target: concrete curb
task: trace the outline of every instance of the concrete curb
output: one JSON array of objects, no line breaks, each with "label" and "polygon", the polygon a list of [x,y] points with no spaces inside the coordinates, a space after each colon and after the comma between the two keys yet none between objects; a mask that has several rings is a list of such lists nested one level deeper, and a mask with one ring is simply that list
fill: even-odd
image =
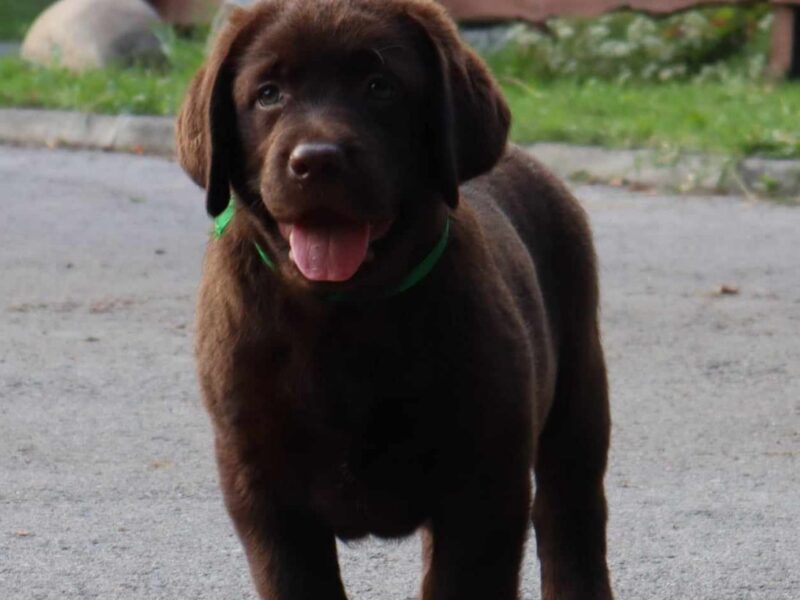
[{"label": "concrete curb", "polygon": [[22,109],[0,109],[0,143],[54,147],[63,146],[169,156],[174,154],[175,127],[173,118],[122,115],[116,116],[54,110]]},{"label": "concrete curb", "polygon": [[800,200],[800,161],[753,158],[741,159],[716,155],[650,150],[624,150],[551,143],[539,143],[528,147],[531,152],[561,176],[573,181],[593,183],[608,183],[641,189],[650,188],[684,193],[695,192],[729,193]]},{"label": "concrete curb", "polygon": [[[800,161],[751,158],[741,160],[724,156],[642,150],[622,150],[554,143],[538,143],[527,147],[535,156],[562,177],[576,182],[605,183],[642,189],[648,188],[686,193],[691,192],[713,192],[800,199]],[[61,146],[167,156],[173,156],[175,151],[175,126],[173,118],[123,115],[113,116],[54,110],[26,109],[0,109],[0,143],[55,147]]]}]

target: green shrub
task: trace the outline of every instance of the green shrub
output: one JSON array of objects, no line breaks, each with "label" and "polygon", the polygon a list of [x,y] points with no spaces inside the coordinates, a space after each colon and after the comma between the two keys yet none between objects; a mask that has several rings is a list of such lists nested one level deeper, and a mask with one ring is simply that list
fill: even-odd
[{"label": "green shrub", "polygon": [[54,0],[0,0],[0,40],[21,40],[29,26],[38,15],[48,6],[54,2]]},{"label": "green shrub", "polygon": [[731,78],[755,79],[761,77],[766,61],[771,15],[766,7],[746,8],[725,7],[690,11],[660,18],[629,12],[612,13],[595,19],[554,19],[548,23],[549,33],[520,26],[515,33],[513,43],[486,57],[499,76],[522,80],[537,79],[572,78],[578,80],[598,79],[625,82],[629,80],[659,82],[691,79],[720,80]]}]

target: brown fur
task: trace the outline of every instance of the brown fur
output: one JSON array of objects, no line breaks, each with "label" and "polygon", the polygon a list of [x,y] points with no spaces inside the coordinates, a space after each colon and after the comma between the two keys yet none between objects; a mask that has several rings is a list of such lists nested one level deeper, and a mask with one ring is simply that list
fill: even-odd
[{"label": "brown fur", "polygon": [[[570,193],[534,160],[507,144],[509,110],[482,62],[459,42],[454,26],[437,4],[423,0],[268,0],[236,14],[190,88],[179,119],[179,156],[184,169],[207,190],[207,208],[213,216],[225,208],[231,188],[240,207],[226,234],[209,245],[199,298],[196,349],[200,382],[212,420],[224,499],[244,546],[260,597],[272,600],[344,600],[334,541],[367,535],[405,536],[422,527],[425,541],[422,600],[515,600],[531,509],[531,467],[537,480],[533,514],[545,599],[611,599],[605,556],[606,509],[603,486],[610,427],[605,369],[597,321],[598,291],[591,237],[583,212]],[[362,219],[394,219],[389,235],[373,244],[375,258],[343,285],[305,281],[291,261],[276,224],[320,209]],[[287,175],[287,160],[294,147],[308,142],[333,144],[342,149],[343,167],[333,179],[300,186]],[[417,286],[399,296],[384,297],[435,244],[449,215],[453,226],[449,246],[435,270]],[[394,94],[387,101],[366,94],[364,84],[374,71],[392,76]],[[259,106],[259,88],[267,80],[279,82],[283,95],[276,106]],[[278,273],[264,267],[253,248],[259,242],[278,265]],[[334,303],[326,298],[329,292],[348,292],[351,301]]]}]

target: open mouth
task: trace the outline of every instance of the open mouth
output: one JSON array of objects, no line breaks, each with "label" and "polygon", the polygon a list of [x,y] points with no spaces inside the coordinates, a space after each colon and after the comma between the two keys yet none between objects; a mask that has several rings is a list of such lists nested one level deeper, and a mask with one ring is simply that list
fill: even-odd
[{"label": "open mouth", "polygon": [[312,213],[292,222],[279,224],[280,233],[289,242],[291,259],[305,278],[315,282],[343,282],[352,279],[370,256],[370,244],[386,236],[393,222],[392,220],[367,221],[356,221],[328,213]]}]

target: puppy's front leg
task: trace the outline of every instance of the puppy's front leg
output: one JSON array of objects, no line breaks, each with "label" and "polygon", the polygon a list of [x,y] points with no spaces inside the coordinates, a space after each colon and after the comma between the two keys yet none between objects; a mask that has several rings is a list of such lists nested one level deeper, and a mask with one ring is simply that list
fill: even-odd
[{"label": "puppy's front leg", "polygon": [[421,600],[517,600],[519,590],[519,576],[528,526],[531,490],[527,471],[514,483],[487,478],[483,487],[460,497],[450,505],[444,506],[423,533],[425,570]]},{"label": "puppy's front leg", "polygon": [[246,551],[251,572],[260,597],[265,600],[347,600],[340,575],[334,534],[309,511],[301,507],[283,505],[275,500],[267,483],[261,477],[257,466],[249,465],[232,451],[217,444],[217,455],[226,506]]}]

